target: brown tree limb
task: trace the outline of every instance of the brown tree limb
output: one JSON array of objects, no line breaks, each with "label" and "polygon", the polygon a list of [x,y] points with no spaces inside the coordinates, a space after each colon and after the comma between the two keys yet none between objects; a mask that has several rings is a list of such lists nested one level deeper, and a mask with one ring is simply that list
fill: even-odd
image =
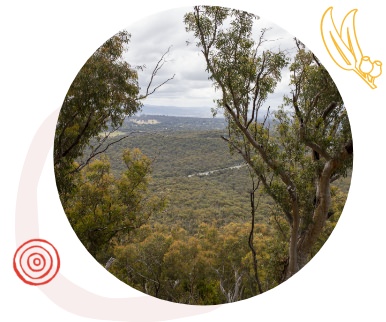
[{"label": "brown tree limb", "polygon": [[323,112],[322,117],[324,121],[328,116],[338,105],[336,102],[331,102]]},{"label": "brown tree limb", "polygon": [[154,68],[152,72],[150,80],[147,86],[145,94],[139,96],[138,100],[141,100],[146,98],[156,92],[156,90],[171,80],[175,78],[175,74],[171,77],[164,81],[153,89],[154,90],[150,90],[150,88],[153,82],[154,78],[159,71],[167,61],[166,61],[165,57],[170,51],[170,46],[167,50],[161,57]]},{"label": "brown tree limb", "polygon": [[[258,177],[260,181],[264,186],[267,192],[273,199],[273,200],[277,201],[277,196],[273,194],[270,188],[270,183],[268,183],[266,179],[262,174],[257,172],[248,154],[244,152],[231,141],[223,136],[221,136],[222,139],[230,144],[234,149],[238,151],[238,152],[243,158],[248,165],[249,165],[250,169],[253,169],[255,173]],[[287,219],[290,224],[292,224],[293,220],[291,213],[286,210],[283,206],[282,204],[278,203],[280,206]]]},{"label": "brown tree limb", "polygon": [[271,169],[277,173],[283,182],[286,186],[292,188],[289,191],[292,197],[294,197],[295,189],[295,185],[287,174],[282,170],[277,161],[269,158],[262,145],[257,142],[252,136],[250,132],[242,125],[234,112],[226,102],[225,104],[226,110],[230,113],[237,126],[242,132],[248,140],[251,145],[256,149],[264,161]]},{"label": "brown tree limb", "polygon": [[256,209],[259,203],[259,201],[255,204],[255,194],[259,187],[260,181],[260,179],[258,182],[256,186],[250,169],[249,169],[252,182],[252,189],[250,193],[251,213],[251,227],[248,242],[249,247],[252,253],[253,267],[255,280],[257,284],[259,292],[261,295],[263,292],[262,287],[258,271],[258,267],[257,254],[254,245],[254,237],[255,219]]}]

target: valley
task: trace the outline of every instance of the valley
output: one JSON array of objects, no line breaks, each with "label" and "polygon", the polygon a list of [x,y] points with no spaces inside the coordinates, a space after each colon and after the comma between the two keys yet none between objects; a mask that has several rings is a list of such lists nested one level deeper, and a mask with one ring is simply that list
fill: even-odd
[{"label": "valley", "polygon": [[[109,145],[107,150],[81,171],[78,184],[78,192],[68,204],[66,212],[75,231],[85,246],[101,265],[109,264],[109,271],[125,283],[147,294],[170,301],[189,304],[218,304],[230,301],[226,294],[237,292],[238,299],[245,299],[266,291],[280,284],[288,259],[289,226],[276,202],[257,185],[257,181],[239,153],[231,152],[227,142],[221,138],[228,135],[225,119],[156,115],[137,115],[124,121],[123,125],[108,138],[101,149]],[[314,245],[311,256],[318,252],[336,225],[346,200],[350,182],[350,174],[335,181],[331,186],[332,206],[329,219],[322,233]],[[257,290],[258,278],[264,281]]]}]

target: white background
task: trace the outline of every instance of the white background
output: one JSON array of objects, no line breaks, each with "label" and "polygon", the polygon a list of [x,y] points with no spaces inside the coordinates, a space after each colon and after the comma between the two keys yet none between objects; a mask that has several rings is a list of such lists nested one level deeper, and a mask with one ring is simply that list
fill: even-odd
[{"label": "white background", "polygon": [[[183,318],[173,321],[213,321],[246,319],[268,321],[385,321],[385,264],[386,229],[385,190],[386,174],[384,170],[385,104],[386,73],[376,80],[377,89],[372,90],[354,73],[340,69],[330,58],[320,37],[320,18],[327,8],[333,5],[335,21],[340,21],[349,10],[357,8],[357,35],[364,54],[386,63],[384,36],[385,14],[376,0],[358,1],[249,1],[223,1],[205,2],[249,11],[272,21],[300,39],[320,58],[334,79],[346,103],[351,123],[354,142],[354,168],[351,189],[341,220],[327,243],[315,258],[298,274],[282,285],[258,297],[230,305],[224,305],[207,314]],[[197,4],[191,0],[167,1],[24,1],[2,2],[0,6],[1,40],[0,58],[1,128],[1,184],[2,217],[0,228],[0,297],[1,321],[97,321],[64,310],[53,302],[37,287],[24,284],[16,275],[12,267],[13,255],[18,246],[15,237],[15,209],[19,182],[27,153],[34,136],[45,119],[60,107],[69,86],[84,62],[102,43],[118,31],[145,16],[172,8]],[[62,262],[60,273],[73,282],[93,293],[112,298],[135,296],[139,294],[121,283],[99,266],[84,249],[69,226],[57,197],[50,149],[38,187],[38,196],[40,237],[51,241],[59,251]],[[131,321],[142,321],[136,315]]]}]

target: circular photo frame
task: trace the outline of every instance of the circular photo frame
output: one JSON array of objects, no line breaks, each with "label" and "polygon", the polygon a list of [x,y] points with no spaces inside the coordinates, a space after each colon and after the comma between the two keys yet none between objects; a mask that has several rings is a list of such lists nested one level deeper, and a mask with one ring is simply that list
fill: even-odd
[{"label": "circular photo frame", "polygon": [[215,6],[196,6],[161,12],[117,33],[98,48],[82,67],[68,90],[57,121],[53,153],[56,182],[60,199],[71,226],[86,249],[102,266],[124,283],[150,296],[175,303],[194,305],[216,305],[241,301],[264,293],[286,281],[303,268],[325,243],[338,221],[348,195],[353,161],[353,144],[347,111],[337,86],[319,59],[299,40],[272,23],[245,11]]}]

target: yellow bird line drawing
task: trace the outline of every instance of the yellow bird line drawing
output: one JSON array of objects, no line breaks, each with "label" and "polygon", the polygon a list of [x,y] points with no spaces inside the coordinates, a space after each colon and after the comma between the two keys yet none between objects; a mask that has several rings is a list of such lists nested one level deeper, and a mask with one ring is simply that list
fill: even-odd
[{"label": "yellow bird line drawing", "polygon": [[340,27],[340,31],[337,29],[333,19],[332,12],[333,7],[329,7],[324,13],[321,20],[321,33],[324,44],[330,56],[337,65],[343,69],[348,70],[352,70],[355,72],[373,89],[377,88],[374,80],[382,74],[382,62],[378,60],[372,61],[369,56],[364,56],[363,54],[357,38],[355,26],[355,17],[358,9],[354,9],[347,13],[342,22]]}]

